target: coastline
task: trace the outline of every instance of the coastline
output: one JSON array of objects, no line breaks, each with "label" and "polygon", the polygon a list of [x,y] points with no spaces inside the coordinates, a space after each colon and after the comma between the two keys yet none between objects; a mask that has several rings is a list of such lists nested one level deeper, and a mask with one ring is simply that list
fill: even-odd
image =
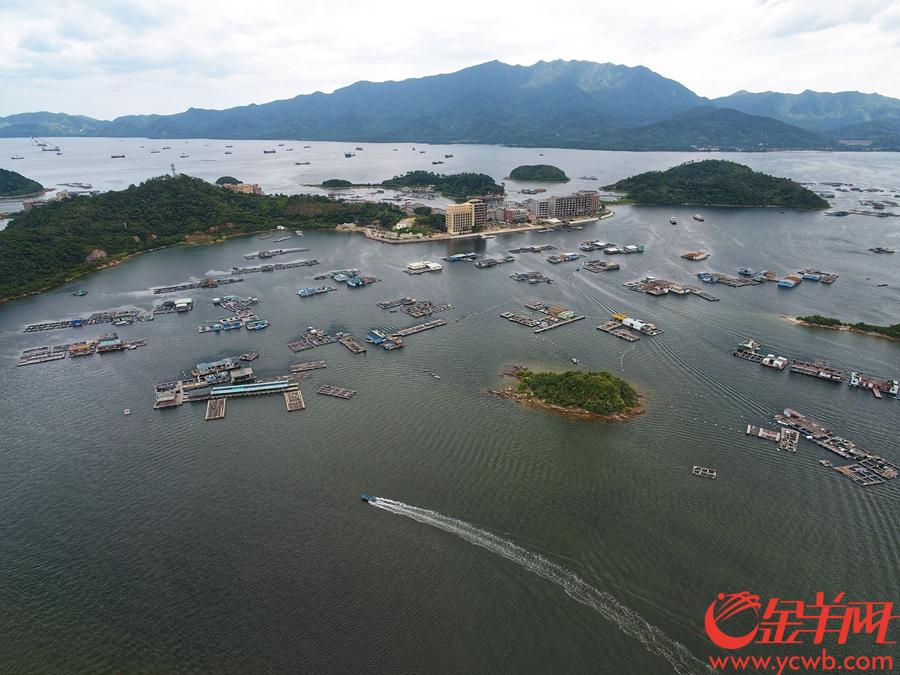
[{"label": "coastline", "polygon": [[60,281],[35,290],[8,297],[0,298],[0,304],[38,295],[90,274],[109,268],[115,267],[141,255],[175,247],[190,246],[201,246],[217,244],[238,237],[255,235],[271,231],[271,227],[258,230],[227,234],[207,241],[184,241],[121,255],[117,257],[112,257],[102,264],[69,276]]},{"label": "coastline", "polygon": [[[504,227],[492,229],[487,229],[477,233],[471,233],[452,235],[445,233],[437,233],[430,236],[424,236],[416,238],[400,239],[388,238],[377,235],[378,231],[372,228],[355,226],[339,225],[334,229],[339,232],[362,233],[370,240],[390,244],[400,244],[423,243],[438,241],[473,239],[479,238],[483,235],[496,235],[510,233],[515,233],[541,230],[547,228],[546,223],[525,225],[520,227]],[[605,220],[614,216],[615,212],[608,209],[594,218],[586,218],[582,221],[574,220],[569,224],[587,223]]]},{"label": "coastline", "polygon": [[829,326],[815,323],[811,323],[803,321],[795,317],[791,317],[786,315],[779,315],[779,318],[795,325],[811,328],[823,329],[841,332],[847,332],[884,339],[890,342],[900,343],[900,339],[891,336],[876,332],[861,330],[851,325],[845,324]]},{"label": "coastline", "polygon": [[[58,282],[49,284],[40,288],[13,296],[0,298],[0,304],[14,301],[43,293],[95,272],[117,266],[138,256],[176,246],[196,246],[217,244],[236,237],[249,236],[272,231],[271,227],[256,230],[225,234],[212,238],[206,234],[195,235],[191,234],[185,235],[185,240],[172,244],[134,252],[110,258],[102,264],[68,276]],[[476,233],[453,235],[440,233],[427,237],[399,240],[386,239],[376,236],[373,228],[345,224],[311,229],[307,224],[306,229],[329,230],[346,233],[363,233],[369,240],[392,244],[421,243],[435,241],[476,238],[484,234],[498,234],[542,230],[546,225],[530,225],[517,228],[503,228]],[[608,209],[597,216],[598,221],[613,217],[615,212]]]}]

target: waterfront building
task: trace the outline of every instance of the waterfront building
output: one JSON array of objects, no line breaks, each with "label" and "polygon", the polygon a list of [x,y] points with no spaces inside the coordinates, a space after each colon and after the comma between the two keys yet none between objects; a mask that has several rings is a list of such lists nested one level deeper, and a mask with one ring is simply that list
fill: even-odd
[{"label": "waterfront building", "polygon": [[462,234],[472,232],[475,227],[483,227],[487,222],[488,210],[485,201],[481,199],[471,199],[461,204],[454,204],[447,207],[445,214],[446,231],[450,234]]},{"label": "waterfront building", "polygon": [[538,200],[532,199],[527,202],[528,209],[533,216],[538,219],[557,218],[563,219],[596,214],[600,208],[600,201],[598,192],[584,190],[571,195],[561,196],[553,196]]}]

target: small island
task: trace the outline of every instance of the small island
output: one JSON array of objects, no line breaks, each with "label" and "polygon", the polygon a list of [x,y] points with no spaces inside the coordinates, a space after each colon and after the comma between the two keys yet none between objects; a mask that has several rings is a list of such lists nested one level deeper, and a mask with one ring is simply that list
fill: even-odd
[{"label": "small island", "polygon": [[801,325],[809,327],[814,327],[853,332],[863,334],[870,335],[900,342],[900,323],[884,326],[859,322],[851,324],[836,318],[823,316],[819,314],[797,317],[795,321]]},{"label": "small island", "polygon": [[42,193],[46,190],[41,184],[18,173],[10,170],[0,169],[0,198],[6,198],[25,197]]},{"label": "small island", "polygon": [[481,173],[466,172],[454,174],[440,174],[422,170],[418,170],[394,177],[381,183],[380,187],[395,189],[407,187],[414,188],[431,188],[439,192],[445,197],[459,201],[463,201],[473,195],[486,195],[491,194],[500,195],[504,194],[504,187],[496,183],[491,176]]},{"label": "small island", "polygon": [[682,205],[748,207],[776,207],[803,210],[823,209],[829,206],[828,202],[807,188],[789,179],[776,177],[755,171],[744,165],[724,160],[704,160],[690,162],[662,171],[651,171],[621,180],[604,188],[614,191],[626,193],[628,201],[641,205]]},{"label": "small island", "polygon": [[353,187],[353,183],[350,181],[342,179],[333,178],[324,181],[321,183],[321,187],[331,189],[344,189]]},{"label": "small island", "polygon": [[550,165],[522,165],[515,168],[509,173],[509,178],[513,180],[525,182],[567,182],[571,179],[560,168]]},{"label": "small island", "polygon": [[522,368],[515,367],[505,372],[519,380],[517,389],[489,390],[491,394],[505,399],[516,400],[543,409],[567,416],[596,421],[622,421],[643,412],[639,402],[639,395],[630,384],[605,371],[584,372],[570,371],[561,373],[535,372]]}]

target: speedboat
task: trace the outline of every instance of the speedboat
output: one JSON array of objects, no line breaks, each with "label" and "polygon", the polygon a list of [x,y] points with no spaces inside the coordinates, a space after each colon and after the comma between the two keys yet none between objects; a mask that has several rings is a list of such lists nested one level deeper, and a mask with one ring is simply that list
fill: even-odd
[{"label": "speedboat", "polygon": [[123,410],[123,414],[127,416],[131,414],[131,413],[130,409],[127,408]]},{"label": "speedboat", "polygon": [[363,493],[360,495],[360,499],[365,502],[368,502],[373,503],[377,501],[377,497],[367,494],[369,493]]}]

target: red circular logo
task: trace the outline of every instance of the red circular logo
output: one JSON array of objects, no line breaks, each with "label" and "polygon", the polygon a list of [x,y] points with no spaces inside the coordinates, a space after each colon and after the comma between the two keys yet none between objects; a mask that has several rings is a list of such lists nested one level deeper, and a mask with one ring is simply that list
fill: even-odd
[{"label": "red circular logo", "polygon": [[[710,604],[705,614],[705,628],[708,636],[715,644],[722,648],[732,650],[741,648],[752,642],[757,632],[759,620],[758,610],[761,606],[758,595],[753,595],[746,591],[736,593],[719,593],[716,600]],[[724,630],[724,626],[728,620],[741,614],[745,615],[752,611],[752,629],[739,635],[734,635]],[[745,617],[744,622],[749,621]]]}]

